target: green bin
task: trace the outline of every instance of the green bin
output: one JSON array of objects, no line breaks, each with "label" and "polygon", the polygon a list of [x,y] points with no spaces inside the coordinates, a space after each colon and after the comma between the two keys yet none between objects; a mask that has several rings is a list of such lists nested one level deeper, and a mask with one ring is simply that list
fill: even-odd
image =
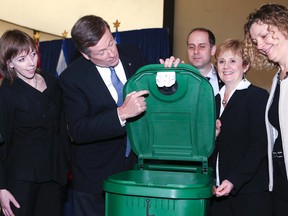
[{"label": "green bin", "polygon": [[208,214],[209,199],[212,195],[212,188],[214,181],[208,166],[208,158],[214,149],[215,131],[215,111],[213,90],[208,80],[203,77],[196,68],[182,63],[176,68],[165,68],[161,65],[152,64],[140,68],[133,77],[128,80],[124,88],[124,94],[145,89],[149,90],[149,94],[146,98],[147,108],[146,112],[126,123],[128,136],[133,150],[138,156],[138,162],[135,169],[111,175],[104,182],[104,189],[106,198],[105,210],[107,216],[124,216],[128,215],[137,216],[203,216]]}]

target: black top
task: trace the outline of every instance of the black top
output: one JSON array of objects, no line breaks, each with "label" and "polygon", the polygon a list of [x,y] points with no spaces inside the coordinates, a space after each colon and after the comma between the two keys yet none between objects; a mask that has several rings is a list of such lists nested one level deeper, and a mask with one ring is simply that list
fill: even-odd
[{"label": "black top", "polygon": [[[267,140],[265,122],[265,109],[267,101],[269,95],[267,91],[256,86],[250,85],[247,89],[237,90],[234,93],[227,104],[220,118],[222,124],[220,133],[217,138],[216,142],[215,149],[210,159],[210,163],[215,171],[217,154],[219,153],[219,168],[220,182],[227,179],[235,186],[231,193],[233,194],[240,193],[253,193],[268,190],[267,147]],[[221,104],[221,101],[219,93],[216,97],[216,115],[219,119]]]},{"label": "black top", "polygon": [[282,142],[280,126],[279,119],[279,111],[278,113],[279,108],[279,104],[280,86],[280,82],[278,82],[276,87],[272,103],[269,110],[268,115],[269,120],[273,127],[278,131],[278,135],[275,141],[273,151],[280,152],[282,152]]},{"label": "black top", "polygon": [[12,86],[9,80],[4,79],[0,89],[0,133],[4,137],[4,141],[0,146],[0,188],[5,188],[5,180],[7,177],[18,180],[37,182],[45,182],[53,180],[63,184],[66,182],[68,163],[70,155],[69,148],[69,141],[66,130],[64,118],[62,96],[60,87],[57,79],[45,73],[40,73],[45,80],[47,88],[42,92],[32,87],[19,78],[15,79]]}]

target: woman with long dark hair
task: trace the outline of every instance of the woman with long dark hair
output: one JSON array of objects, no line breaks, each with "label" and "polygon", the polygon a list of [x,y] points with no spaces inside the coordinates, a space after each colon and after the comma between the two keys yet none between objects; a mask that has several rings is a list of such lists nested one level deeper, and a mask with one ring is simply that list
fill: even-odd
[{"label": "woman with long dark hair", "polygon": [[6,216],[38,216],[51,215],[63,216],[64,187],[66,181],[69,157],[69,140],[67,135],[63,112],[61,90],[58,84],[58,80],[47,73],[41,72],[36,67],[38,58],[37,53],[37,48],[32,38],[24,32],[17,30],[9,30],[4,33],[0,39],[0,72],[4,79],[0,88],[0,133],[1,137],[0,142],[0,204],[2,209],[2,213]]}]

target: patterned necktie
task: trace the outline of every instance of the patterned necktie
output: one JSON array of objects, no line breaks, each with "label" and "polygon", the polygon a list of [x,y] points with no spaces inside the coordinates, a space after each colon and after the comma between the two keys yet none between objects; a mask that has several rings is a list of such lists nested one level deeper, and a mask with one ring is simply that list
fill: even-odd
[{"label": "patterned necktie", "polygon": [[111,75],[111,80],[114,87],[117,92],[118,96],[117,105],[120,106],[123,104],[123,85],[116,73],[115,69],[112,67],[110,67]]},{"label": "patterned necktie", "polygon": [[[115,69],[113,67],[109,67],[111,72],[111,80],[113,85],[117,92],[118,96],[117,105],[120,106],[123,104],[123,85],[116,73]],[[128,138],[127,136],[127,140],[126,147],[125,156],[128,157],[130,153],[131,149],[130,143]]]}]

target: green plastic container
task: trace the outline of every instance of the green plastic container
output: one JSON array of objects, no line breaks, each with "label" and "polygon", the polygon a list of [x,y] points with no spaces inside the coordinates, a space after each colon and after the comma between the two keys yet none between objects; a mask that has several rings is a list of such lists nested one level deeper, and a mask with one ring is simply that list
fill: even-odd
[{"label": "green plastic container", "polygon": [[[207,214],[209,200],[212,195],[212,188],[214,180],[208,167],[208,158],[214,149],[215,127],[215,110],[213,89],[209,82],[201,75],[197,69],[189,65],[181,64],[176,68],[165,68],[159,64],[145,66],[139,69],[135,75],[127,81],[124,90],[124,96],[133,91],[149,90],[149,94],[146,98],[147,108],[146,112],[126,123],[128,136],[133,150],[138,156],[138,163],[134,170],[126,171],[110,176],[104,183],[104,190],[106,194],[106,216],[124,216],[128,215],[139,216],[203,216]],[[161,87],[157,86],[158,75],[163,73],[175,75],[176,83],[169,87]]]}]

